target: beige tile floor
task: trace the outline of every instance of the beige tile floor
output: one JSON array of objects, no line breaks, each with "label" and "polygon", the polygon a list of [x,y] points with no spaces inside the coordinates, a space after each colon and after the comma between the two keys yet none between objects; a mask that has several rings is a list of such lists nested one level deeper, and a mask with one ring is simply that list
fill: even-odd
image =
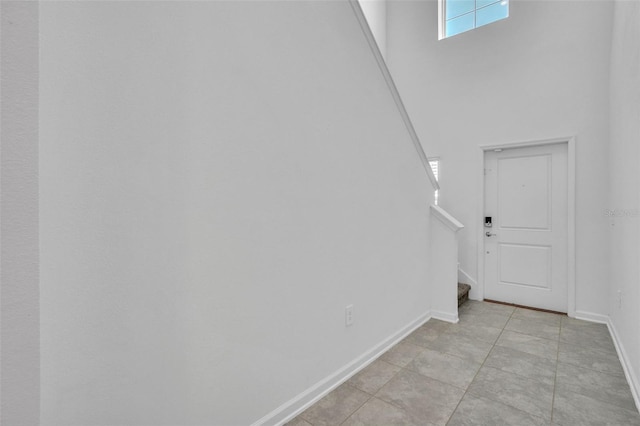
[{"label": "beige tile floor", "polygon": [[564,316],[484,302],[467,301],[460,310],[460,323],[452,324],[432,319],[349,380],[290,422],[288,426],[357,425],[488,425],[569,425],[573,426],[640,425],[640,418],[610,335],[606,326],[568,318]]}]

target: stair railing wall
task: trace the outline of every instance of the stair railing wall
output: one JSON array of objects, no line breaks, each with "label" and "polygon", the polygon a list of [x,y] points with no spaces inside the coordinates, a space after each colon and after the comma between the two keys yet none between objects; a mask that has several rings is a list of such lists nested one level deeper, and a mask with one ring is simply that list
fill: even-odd
[{"label": "stair railing wall", "polygon": [[431,314],[433,318],[454,323],[458,322],[458,301],[457,297],[458,279],[458,233],[464,226],[456,219],[440,207],[432,204],[430,208],[430,256],[429,263],[432,304]]},{"label": "stair railing wall", "polygon": [[371,49],[400,114],[409,134],[427,175],[435,191],[440,188],[431,168],[428,160],[422,145],[400,96],[399,92],[395,84],[373,34],[358,0],[349,0],[352,7],[364,34]]}]

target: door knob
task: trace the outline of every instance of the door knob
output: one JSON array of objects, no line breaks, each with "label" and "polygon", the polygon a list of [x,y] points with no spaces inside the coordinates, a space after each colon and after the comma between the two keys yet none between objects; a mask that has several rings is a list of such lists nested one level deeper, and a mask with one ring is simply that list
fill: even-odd
[{"label": "door knob", "polygon": [[497,235],[494,233],[492,233],[488,231],[484,234],[488,237],[495,236]]}]

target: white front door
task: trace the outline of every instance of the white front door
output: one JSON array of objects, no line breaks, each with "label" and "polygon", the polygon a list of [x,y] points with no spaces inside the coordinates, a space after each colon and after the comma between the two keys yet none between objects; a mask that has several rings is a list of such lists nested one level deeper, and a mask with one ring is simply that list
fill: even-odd
[{"label": "white front door", "polygon": [[567,313],[568,297],[568,185],[567,143],[563,143],[489,151],[485,151],[485,217],[491,217],[492,227],[484,227],[485,299],[494,300]]}]

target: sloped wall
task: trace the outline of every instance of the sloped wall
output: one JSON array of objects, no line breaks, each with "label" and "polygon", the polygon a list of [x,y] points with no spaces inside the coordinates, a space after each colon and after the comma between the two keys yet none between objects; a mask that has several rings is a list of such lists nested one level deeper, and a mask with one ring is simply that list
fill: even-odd
[{"label": "sloped wall", "polygon": [[[42,2],[40,9],[40,92],[41,420],[43,425],[250,424],[268,414],[429,311],[427,257],[430,184],[349,3],[345,2],[214,2]],[[355,324],[345,328],[344,311],[347,304],[354,304]]]},{"label": "sloped wall", "polygon": [[608,211],[610,216],[611,240],[610,315],[630,369],[631,380],[636,392],[636,403],[640,402],[640,313],[638,307],[640,303],[640,100],[640,2],[616,1],[615,5],[611,62],[611,110],[610,115],[611,129],[609,166],[610,174],[610,191]]}]

